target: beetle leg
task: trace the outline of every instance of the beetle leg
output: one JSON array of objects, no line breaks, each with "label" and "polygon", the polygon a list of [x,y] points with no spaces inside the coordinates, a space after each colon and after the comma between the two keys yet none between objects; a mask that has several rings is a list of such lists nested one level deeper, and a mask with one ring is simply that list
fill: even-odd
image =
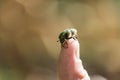
[{"label": "beetle leg", "polygon": [[66,40],[62,43],[62,47],[67,48],[68,48],[67,40],[65,39]]},{"label": "beetle leg", "polygon": [[74,37],[72,38],[75,40],[78,38]]}]

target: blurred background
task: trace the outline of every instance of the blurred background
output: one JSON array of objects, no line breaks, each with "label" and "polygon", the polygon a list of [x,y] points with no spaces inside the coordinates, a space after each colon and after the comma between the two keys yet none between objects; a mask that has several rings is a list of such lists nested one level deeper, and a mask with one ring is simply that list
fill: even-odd
[{"label": "blurred background", "polygon": [[0,0],[0,80],[57,80],[57,74],[56,67],[60,49],[60,43],[57,42],[59,33],[65,29],[71,27],[75,27],[78,31],[78,38],[81,45],[80,50],[81,48],[81,57],[84,66],[93,80],[120,80],[120,8],[120,0]]}]

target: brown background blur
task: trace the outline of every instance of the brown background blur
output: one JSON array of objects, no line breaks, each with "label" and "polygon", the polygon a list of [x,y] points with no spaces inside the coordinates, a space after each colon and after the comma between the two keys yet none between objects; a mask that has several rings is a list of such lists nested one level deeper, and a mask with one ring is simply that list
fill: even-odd
[{"label": "brown background blur", "polygon": [[[57,43],[59,33],[65,29],[71,27],[75,27],[78,31],[78,38],[81,44],[81,58],[85,67],[90,75],[90,76],[95,75],[100,75],[110,80],[120,80],[120,0],[0,0],[0,80],[56,80],[57,77],[56,72],[57,74],[56,67],[59,53],[60,49],[60,43]],[[99,78],[95,80],[100,80]]]}]

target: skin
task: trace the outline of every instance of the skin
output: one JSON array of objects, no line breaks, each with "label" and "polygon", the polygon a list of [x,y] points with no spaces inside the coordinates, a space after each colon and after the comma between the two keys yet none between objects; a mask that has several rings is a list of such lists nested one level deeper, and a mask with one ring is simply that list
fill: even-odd
[{"label": "skin", "polygon": [[58,77],[59,79],[57,80],[90,80],[90,79],[87,72],[86,71],[83,67],[82,62],[80,59],[79,54],[79,44],[78,40],[75,40],[72,38],[66,41],[67,43],[68,48],[61,47],[60,56],[59,54],[58,69]]}]

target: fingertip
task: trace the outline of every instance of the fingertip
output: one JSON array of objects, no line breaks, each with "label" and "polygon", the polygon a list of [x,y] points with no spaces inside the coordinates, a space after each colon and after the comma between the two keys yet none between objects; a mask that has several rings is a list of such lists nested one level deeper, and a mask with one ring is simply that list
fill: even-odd
[{"label": "fingertip", "polygon": [[76,40],[72,39],[70,39],[67,41],[68,47],[70,47],[74,48],[79,47],[79,43],[77,39]]}]

